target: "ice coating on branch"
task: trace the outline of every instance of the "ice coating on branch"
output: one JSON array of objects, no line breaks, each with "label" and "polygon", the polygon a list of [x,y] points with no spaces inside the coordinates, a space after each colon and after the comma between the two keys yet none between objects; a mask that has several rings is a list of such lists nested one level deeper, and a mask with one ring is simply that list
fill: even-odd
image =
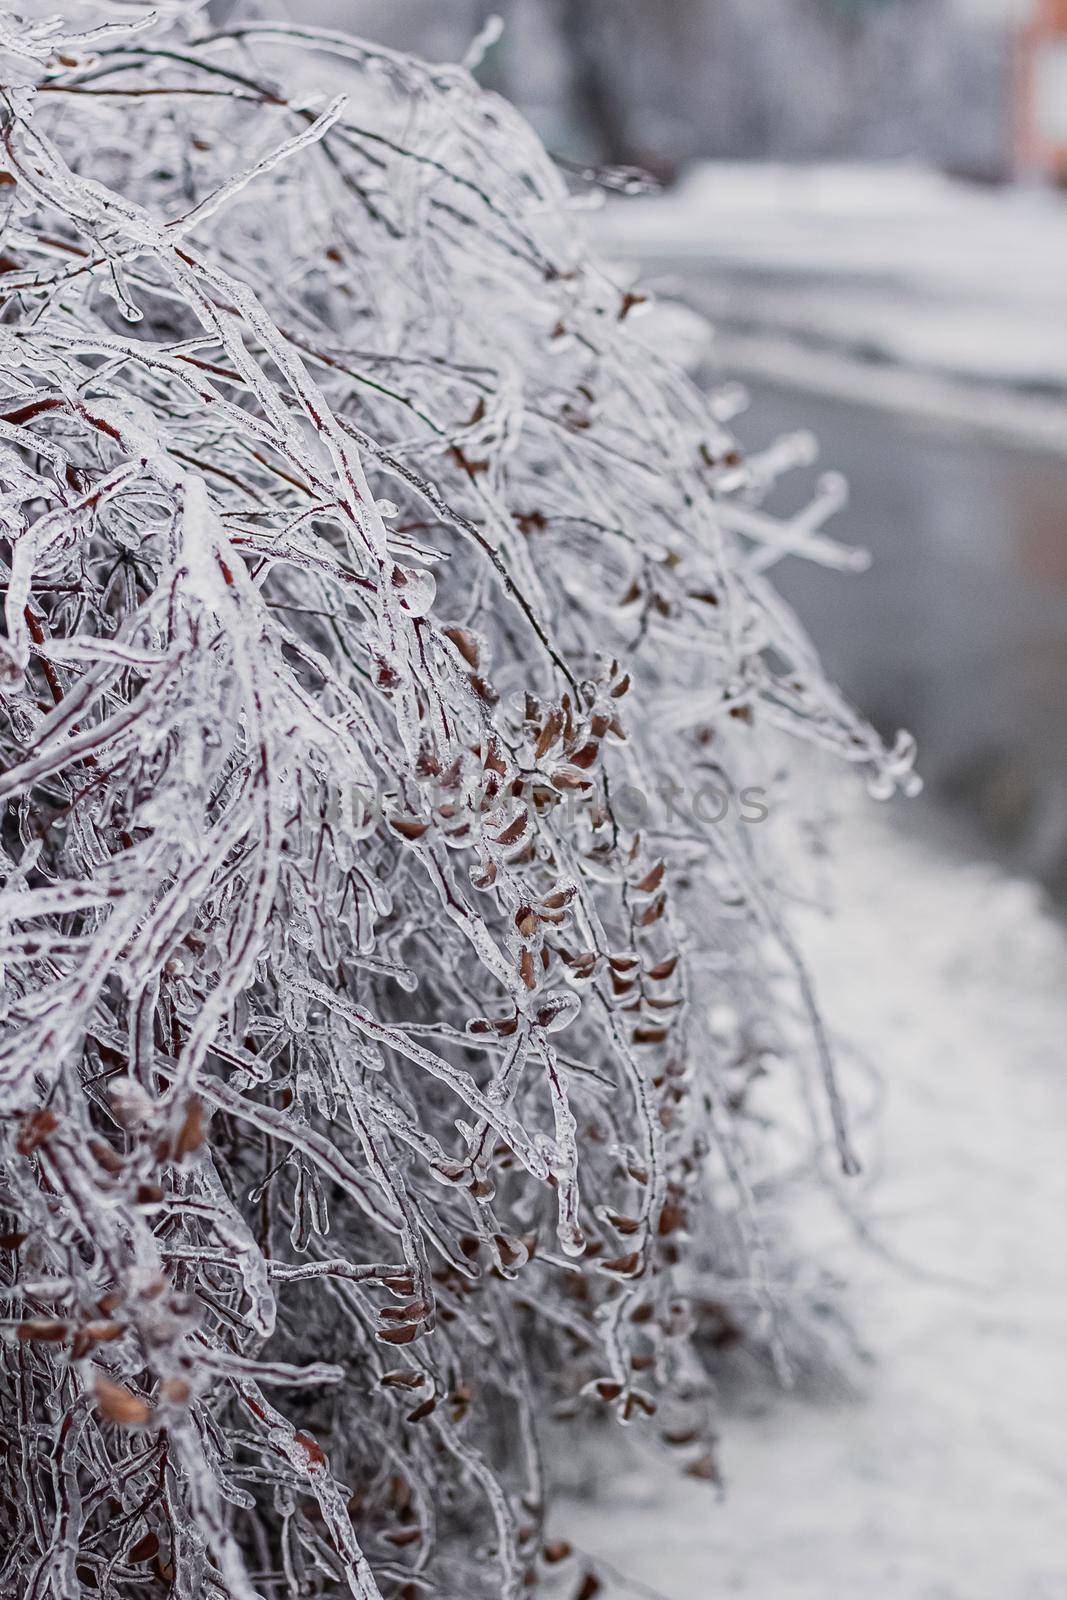
[{"label": "ice coating on branch", "polygon": [[[712,1476],[710,1389],[691,1337],[712,1312],[691,1287],[695,1267],[719,1284],[714,1315],[758,1331],[774,1304],[746,1172],[748,1085],[795,1047],[820,1062],[842,1161],[851,1161],[828,1051],[771,882],[773,863],[738,806],[747,789],[773,793],[789,739],[808,740],[856,765],[876,792],[910,784],[911,744],[888,753],[831,687],[763,573],[788,553],[847,567],[855,558],[821,530],[844,491],[829,477],[807,509],[779,523],[760,504],[776,474],[812,454],[803,434],[747,463],[723,424],[737,397],[709,401],[630,333],[637,298],[583,253],[562,179],[518,116],[458,68],[435,68],[345,37],[266,23],[210,35],[202,7],[83,5],[71,27],[49,14],[0,15],[0,510],[3,538],[0,1130],[0,1421],[9,1480],[0,1497],[0,1593],[508,1597],[539,1581],[545,1495],[535,1420],[605,1409],[658,1428],[689,1472]],[[697,802],[712,787],[731,801],[721,818]]]}]

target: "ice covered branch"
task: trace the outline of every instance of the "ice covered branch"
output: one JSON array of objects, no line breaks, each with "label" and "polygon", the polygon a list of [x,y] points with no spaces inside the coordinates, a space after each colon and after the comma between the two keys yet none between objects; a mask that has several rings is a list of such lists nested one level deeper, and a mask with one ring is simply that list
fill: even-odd
[{"label": "ice covered branch", "polygon": [[[746,462],[699,392],[633,333],[637,300],[583,253],[564,182],[521,119],[468,76],[303,27],[206,33],[199,7],[78,6],[78,27],[0,16],[0,570],[6,623],[2,667],[0,1349],[0,1591],[25,1595],[516,1595],[537,1572],[545,1494],[537,1445],[538,1408],[604,1407],[660,1426],[690,1470],[708,1471],[708,1398],[690,1352],[687,1262],[749,1279],[740,1124],[762,1037],[775,1026],[793,956],[765,861],[736,815],[682,831],[629,826],[620,799],[709,771],[730,794],[771,781],[787,734],[834,750],[882,788],[907,775],[909,748],[887,753],[832,689],[762,572],[789,550],[842,559],[821,529],[826,503],[782,527],[758,505],[769,467]],[[818,1034],[842,1159],[851,1159],[827,1053]],[[712,1203],[718,1173],[738,1202]]]}]

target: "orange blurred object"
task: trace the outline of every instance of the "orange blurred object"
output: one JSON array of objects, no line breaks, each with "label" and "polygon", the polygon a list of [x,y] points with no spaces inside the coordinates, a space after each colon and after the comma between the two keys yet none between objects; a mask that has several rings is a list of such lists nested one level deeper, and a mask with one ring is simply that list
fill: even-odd
[{"label": "orange blurred object", "polygon": [[1021,177],[1044,177],[1067,187],[1067,0],[1037,0],[1032,16],[1021,32],[1016,78],[1015,104],[1017,165]]}]

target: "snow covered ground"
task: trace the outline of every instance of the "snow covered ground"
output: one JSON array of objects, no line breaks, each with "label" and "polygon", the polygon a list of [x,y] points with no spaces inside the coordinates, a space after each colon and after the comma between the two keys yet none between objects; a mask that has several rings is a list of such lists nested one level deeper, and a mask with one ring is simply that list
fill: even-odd
[{"label": "snow covered ground", "polygon": [[1067,1408],[1067,1267],[1064,1132],[1067,1127],[1067,935],[1046,913],[1034,888],[909,833],[909,819],[868,805],[849,818],[838,847],[836,916],[805,913],[799,927],[828,1018],[854,1062],[851,1094],[862,1104],[875,1077],[885,1099],[860,1139],[870,1177],[860,1207],[877,1249],[840,1218],[826,1257],[846,1283],[845,1304],[872,1359],[853,1399],[757,1394],[733,1406],[724,1428],[725,1502],[701,1484],[640,1458],[563,1508],[560,1528],[575,1544],[672,1600],[717,1600],[718,1595],[783,1600],[1062,1600],[1067,1593],[1067,1451],[1063,1434]]},{"label": "snow covered ground", "polygon": [[791,167],[753,163],[702,163],[664,196],[613,198],[593,222],[599,248],[675,284],[717,325],[723,365],[900,409],[960,411],[960,420],[1067,451],[1067,201],[1039,190],[980,189],[923,169],[871,166]]}]

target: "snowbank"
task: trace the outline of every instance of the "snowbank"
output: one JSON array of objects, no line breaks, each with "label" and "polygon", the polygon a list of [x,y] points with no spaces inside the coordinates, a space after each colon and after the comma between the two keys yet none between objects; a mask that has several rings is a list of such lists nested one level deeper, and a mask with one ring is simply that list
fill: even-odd
[{"label": "snowbank", "polygon": [[985,867],[946,859],[868,809],[850,822],[839,848],[837,917],[805,913],[802,932],[827,1014],[852,1053],[852,1099],[863,1105],[876,1081],[883,1102],[867,1136],[867,1187],[859,1209],[873,1240],[866,1246],[838,1211],[831,1261],[847,1282],[850,1310],[873,1362],[857,1400],[760,1397],[728,1422],[722,1445],[729,1490],[723,1507],[706,1486],[640,1465],[596,1502],[571,1502],[564,1521],[573,1541],[675,1600],[739,1594],[758,1600],[1058,1600],[1067,1590],[1067,1538],[1061,1513],[1067,1472],[1061,1440],[1067,1368],[1062,1336],[1067,1270],[1062,1132],[1067,1112],[1067,941],[1030,886]]}]

